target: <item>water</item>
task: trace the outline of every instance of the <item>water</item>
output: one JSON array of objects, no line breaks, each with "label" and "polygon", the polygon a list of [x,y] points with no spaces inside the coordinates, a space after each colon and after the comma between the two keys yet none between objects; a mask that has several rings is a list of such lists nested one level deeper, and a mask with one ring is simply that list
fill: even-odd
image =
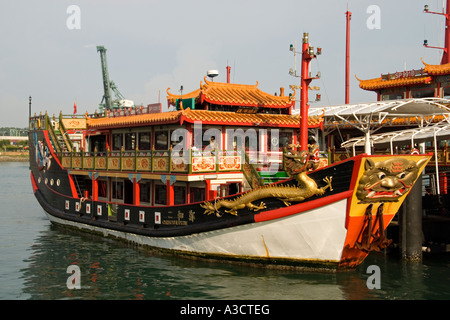
[{"label": "water", "polygon": [[[17,300],[53,299],[102,300],[182,300],[186,299],[195,300],[355,300],[363,299],[376,300],[413,300],[450,299],[450,255],[425,256],[423,263],[404,263],[395,258],[378,255],[372,255],[354,271],[339,273],[318,273],[261,269],[222,263],[209,263],[168,256],[162,256],[113,240],[52,226],[35,199],[32,191],[27,163],[0,163],[0,299]],[[72,265],[79,267],[81,289],[68,289],[67,280],[72,274],[67,273],[67,268]],[[373,273],[367,270],[370,265],[379,266],[380,288],[369,289],[367,283]]]}]

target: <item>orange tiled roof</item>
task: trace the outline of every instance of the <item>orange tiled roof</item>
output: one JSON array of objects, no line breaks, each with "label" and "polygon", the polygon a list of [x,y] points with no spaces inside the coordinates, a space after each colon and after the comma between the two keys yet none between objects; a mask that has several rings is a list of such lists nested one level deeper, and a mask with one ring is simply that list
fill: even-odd
[{"label": "orange tiled roof", "polygon": [[429,84],[433,76],[437,75],[450,74],[450,63],[439,65],[432,65],[425,62],[421,59],[425,67],[423,70],[426,75],[421,76],[407,77],[389,80],[383,80],[381,77],[372,79],[364,80],[359,79],[356,77],[360,82],[360,88],[367,90],[374,90],[391,87],[395,87],[412,85],[425,84]]},{"label": "orange tiled roof", "polygon": [[180,111],[171,111],[172,112],[142,114],[140,115],[134,115],[113,117],[93,118],[89,118],[87,121],[87,128],[106,128],[129,127],[142,126],[154,124],[160,124],[175,123],[179,121]]},{"label": "orange tiled roof", "polygon": [[430,75],[435,75],[450,74],[450,63],[439,65],[433,65],[425,63],[422,58],[422,62],[425,66],[424,71]]},{"label": "orange tiled roof", "polygon": [[[300,123],[300,115],[260,114],[262,113],[246,113],[224,112],[218,111],[196,110],[187,109],[183,111],[182,116],[186,122],[202,121],[202,123],[209,124],[240,125],[253,126],[257,125],[262,127],[267,126],[274,127],[298,127]],[[321,125],[323,121],[323,117],[309,117],[308,121],[309,127],[317,127]]]},{"label": "orange tiled roof", "polygon": [[[244,126],[279,127],[296,128],[300,125],[299,115],[259,114],[253,114],[229,112],[200,110],[193,110],[189,109],[160,113],[147,114],[124,116],[112,118],[95,118],[86,120],[88,129],[103,129],[112,128],[135,127],[153,125],[177,123],[181,125],[185,122],[193,123],[196,121],[200,121],[204,124],[235,125]],[[323,117],[309,117],[308,121],[309,127],[320,127],[323,122]]]},{"label": "orange tiled roof", "polygon": [[432,77],[428,75],[424,75],[426,76],[421,76],[405,78],[400,78],[389,80],[383,80],[381,77],[367,80],[362,80],[357,78],[360,82],[359,87],[366,90],[374,90],[392,87],[397,87],[413,85],[424,84],[428,84],[432,81]]},{"label": "orange tiled roof", "polygon": [[[204,101],[214,104],[244,106],[279,108],[284,108],[292,106],[294,102],[295,90],[293,96],[284,96],[283,92],[280,96],[271,95],[258,89],[258,81],[256,85],[248,85],[229,83],[224,83],[208,81],[205,76],[205,84],[200,83],[200,88],[187,94],[182,95],[183,99],[194,98],[201,103]],[[175,105],[177,99],[181,99],[181,95],[177,95],[169,93],[170,87],[167,90],[169,105]]]}]

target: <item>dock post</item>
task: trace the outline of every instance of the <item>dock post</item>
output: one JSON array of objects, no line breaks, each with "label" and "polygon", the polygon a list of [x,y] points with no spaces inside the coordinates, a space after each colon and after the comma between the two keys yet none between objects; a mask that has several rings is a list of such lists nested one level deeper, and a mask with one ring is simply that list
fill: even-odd
[{"label": "dock post", "polygon": [[406,261],[415,262],[422,262],[422,245],[423,241],[422,224],[422,176],[419,177],[404,202],[400,210],[400,242],[402,259]]}]

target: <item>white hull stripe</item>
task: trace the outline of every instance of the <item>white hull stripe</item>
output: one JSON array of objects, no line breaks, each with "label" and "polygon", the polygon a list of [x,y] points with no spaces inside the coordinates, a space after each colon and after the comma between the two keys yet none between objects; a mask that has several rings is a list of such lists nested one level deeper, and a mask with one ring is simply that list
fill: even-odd
[{"label": "white hull stripe", "polygon": [[151,237],[107,229],[58,218],[48,214],[50,220],[57,223],[101,233],[105,236],[113,236],[142,245],[165,249],[181,251],[192,254],[204,254],[240,256],[258,258],[283,258],[297,260],[311,260],[329,262],[340,262],[346,235],[345,222],[347,199],[343,200],[298,214],[291,215],[283,218],[257,223],[253,223],[219,230],[176,237]]}]

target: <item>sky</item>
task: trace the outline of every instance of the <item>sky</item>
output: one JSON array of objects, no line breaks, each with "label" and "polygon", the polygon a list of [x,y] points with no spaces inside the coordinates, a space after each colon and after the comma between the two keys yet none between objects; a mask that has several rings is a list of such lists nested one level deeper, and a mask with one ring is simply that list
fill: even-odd
[{"label": "sky", "polygon": [[[296,44],[299,52],[304,31],[309,33],[310,46],[322,48],[322,54],[311,62],[311,72],[314,76],[320,70],[321,78],[312,82],[310,86],[318,86],[320,91],[310,91],[310,100],[314,99],[316,92],[321,94],[321,102],[311,102],[312,107],[345,104],[345,73],[346,11],[352,12],[350,24],[350,104],[376,101],[376,93],[359,89],[359,82],[355,76],[361,79],[377,78],[383,73],[423,68],[421,58],[428,64],[439,64],[443,50],[425,48],[422,40],[427,39],[429,45],[439,47],[444,46],[444,17],[437,15],[423,13],[424,4],[428,4],[431,11],[442,11],[444,0],[321,0],[315,1],[293,0],[40,0],[3,0],[0,5],[0,127],[28,127],[28,98],[32,96],[32,114],[46,111],[50,114],[72,114],[75,101],[78,113],[93,112],[98,108],[103,96],[103,88],[100,56],[96,49],[99,44],[105,46],[110,80],[114,82],[123,96],[138,105],[162,102],[163,111],[167,111],[167,90],[178,95],[182,85],[184,94],[198,89],[208,70],[215,69],[220,73],[213,81],[226,82],[226,65],[231,66],[231,82],[243,84],[259,84],[258,88],[272,94],[284,87],[286,95],[291,92],[289,85],[299,85],[301,79],[289,75],[289,69],[295,66],[294,54],[289,50],[290,44]],[[300,73],[300,56],[297,55],[297,73]]]}]

